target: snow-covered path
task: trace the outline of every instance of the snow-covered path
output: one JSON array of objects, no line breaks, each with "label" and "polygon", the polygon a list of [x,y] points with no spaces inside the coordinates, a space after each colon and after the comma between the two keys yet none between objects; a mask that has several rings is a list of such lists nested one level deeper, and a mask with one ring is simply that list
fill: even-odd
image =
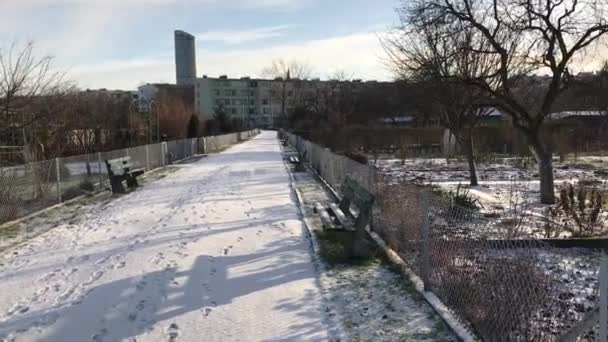
[{"label": "snow-covered path", "polygon": [[258,137],[223,152],[183,166],[180,171],[99,208],[75,218],[19,247],[8,250],[0,259],[0,339],[23,341],[254,341],[281,340],[327,340],[317,275],[311,262],[309,248],[292,194],[275,132],[263,132]]}]

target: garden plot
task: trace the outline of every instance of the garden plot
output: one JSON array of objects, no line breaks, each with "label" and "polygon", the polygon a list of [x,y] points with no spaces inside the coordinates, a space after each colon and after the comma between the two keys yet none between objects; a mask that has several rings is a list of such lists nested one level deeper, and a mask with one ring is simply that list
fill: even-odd
[{"label": "garden plot", "polygon": [[[496,238],[567,238],[580,236],[597,237],[606,236],[608,224],[608,213],[604,211],[599,212],[598,224],[594,226],[595,231],[582,234],[566,229],[562,216],[549,216],[549,206],[540,204],[540,184],[535,166],[520,159],[505,159],[498,163],[478,165],[479,186],[468,187],[469,177],[467,161],[439,159],[419,159],[401,160],[380,160],[376,167],[394,182],[411,182],[434,185],[441,191],[467,193],[475,202],[483,219],[475,224],[469,223],[469,227],[464,226],[465,233],[479,237]],[[577,191],[579,185],[589,191],[596,190],[600,193],[605,208],[608,203],[608,157],[580,157],[574,162],[556,162],[554,166],[556,193],[558,197],[561,188],[574,184]]]}]

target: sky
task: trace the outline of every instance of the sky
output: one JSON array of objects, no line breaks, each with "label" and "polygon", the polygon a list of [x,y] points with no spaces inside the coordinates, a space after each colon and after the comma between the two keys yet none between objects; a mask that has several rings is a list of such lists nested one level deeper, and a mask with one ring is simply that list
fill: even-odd
[{"label": "sky", "polygon": [[234,77],[248,76],[259,77],[263,68],[269,66],[274,59],[296,60],[309,64],[315,77],[325,78],[338,71],[366,80],[390,80],[393,76],[386,64],[386,58],[377,37],[398,22],[394,9],[398,4],[398,0],[0,0],[0,47],[6,47],[8,41],[22,44],[33,40],[37,55],[52,55],[54,67],[67,73],[67,78],[76,82],[81,88],[134,89],[141,84],[159,82],[175,83],[173,31],[179,29],[197,36],[197,72],[199,77],[204,74],[214,77],[225,74]]}]

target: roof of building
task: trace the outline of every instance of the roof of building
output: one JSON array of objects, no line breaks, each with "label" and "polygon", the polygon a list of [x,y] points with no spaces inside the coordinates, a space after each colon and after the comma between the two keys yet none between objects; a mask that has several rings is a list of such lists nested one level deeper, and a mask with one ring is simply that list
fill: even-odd
[{"label": "roof of building", "polygon": [[600,111],[563,111],[561,112],[551,113],[549,116],[550,119],[556,120],[569,118],[574,117],[597,117],[601,116],[608,115],[608,113],[607,113]]}]

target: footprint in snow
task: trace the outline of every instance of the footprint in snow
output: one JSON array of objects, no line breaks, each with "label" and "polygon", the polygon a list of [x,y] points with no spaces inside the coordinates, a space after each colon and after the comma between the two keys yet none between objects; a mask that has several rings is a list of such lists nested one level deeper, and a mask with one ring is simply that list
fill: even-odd
[{"label": "footprint in snow", "polygon": [[95,265],[99,265],[103,264],[109,260],[110,258],[110,256],[105,256],[107,257],[104,257],[100,259],[95,262]]},{"label": "footprint in snow", "polygon": [[100,342],[103,341],[103,338],[106,334],[107,336],[108,330],[105,328],[103,328],[91,336],[92,341],[96,342]]},{"label": "footprint in snow", "polygon": [[11,308],[7,311],[6,316],[10,317],[11,316],[17,313],[25,313],[29,311],[29,307],[24,303],[17,303]]},{"label": "footprint in snow", "polygon": [[136,306],[136,309],[139,311],[141,311],[145,309],[146,305],[146,300],[140,300]]},{"label": "footprint in snow", "polygon": [[176,323],[172,323],[166,330],[169,341],[175,341],[179,335],[179,328],[177,324]]}]

